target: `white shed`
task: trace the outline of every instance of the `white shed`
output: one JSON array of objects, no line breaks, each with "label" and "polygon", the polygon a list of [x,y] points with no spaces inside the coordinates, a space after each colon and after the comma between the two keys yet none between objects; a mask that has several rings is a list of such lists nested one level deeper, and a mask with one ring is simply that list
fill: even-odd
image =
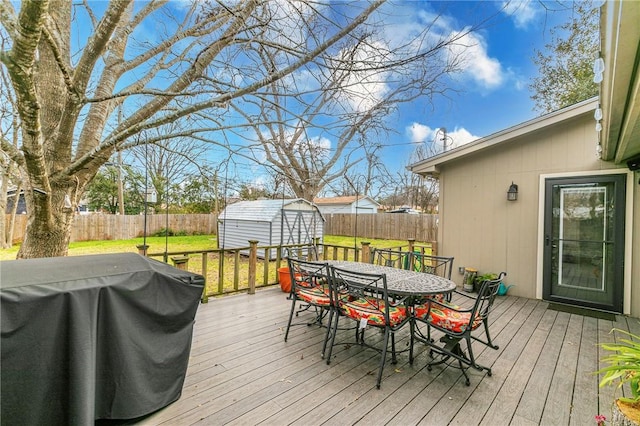
[{"label": "white shed", "polygon": [[[317,237],[322,244],[324,228],[324,218],[316,205],[301,198],[296,199],[243,201],[228,205],[220,214],[218,218],[218,248],[229,248],[248,247],[248,240],[258,240],[258,246],[297,244],[312,244]],[[276,249],[271,249],[269,255],[270,260],[276,257]],[[258,252],[261,258],[263,253]]]},{"label": "white shed", "polygon": [[315,198],[314,201],[323,215],[338,213],[365,214],[376,214],[380,205],[376,201],[367,196],[341,196],[339,197],[319,198]]}]

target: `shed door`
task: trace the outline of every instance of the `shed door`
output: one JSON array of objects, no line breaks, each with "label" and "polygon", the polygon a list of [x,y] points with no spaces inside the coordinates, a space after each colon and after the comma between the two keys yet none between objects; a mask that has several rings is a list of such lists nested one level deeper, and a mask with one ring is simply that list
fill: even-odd
[{"label": "shed door", "polygon": [[282,210],[282,217],[283,221],[281,233],[283,244],[311,244],[314,242],[316,222],[315,221],[315,213],[311,211],[291,210]]},{"label": "shed door", "polygon": [[624,221],[625,205],[625,175],[608,175],[573,178],[561,178],[547,179],[545,186],[545,231],[543,297],[546,300],[571,304],[622,313],[623,301]]}]

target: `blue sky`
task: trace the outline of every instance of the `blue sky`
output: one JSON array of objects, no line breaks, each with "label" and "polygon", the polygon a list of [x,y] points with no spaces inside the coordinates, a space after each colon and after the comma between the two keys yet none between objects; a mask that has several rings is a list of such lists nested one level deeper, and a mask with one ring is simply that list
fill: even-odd
[{"label": "blue sky", "polygon": [[[454,148],[536,117],[540,115],[534,108],[529,87],[538,70],[532,60],[536,49],[542,50],[552,39],[550,30],[571,17],[573,2],[561,0],[463,1],[447,1],[433,2],[408,0],[388,3],[380,10],[386,24],[383,30],[389,38],[402,39],[419,25],[429,22],[437,14],[441,15],[436,30],[442,34],[460,32],[491,16],[479,29],[464,38],[466,60],[464,70],[449,82],[449,86],[456,91],[445,96],[435,97],[431,102],[424,100],[403,104],[386,121],[392,130],[385,139],[380,141],[385,148],[378,152],[388,171],[394,174],[404,171],[417,144],[434,144],[439,128],[446,128]],[[268,182],[259,167],[240,160],[233,179],[257,183]],[[364,175],[366,165],[363,161],[349,172]],[[332,196],[331,187],[326,187],[322,195]],[[323,140],[323,146],[331,144],[331,140]],[[435,150],[442,150],[441,145],[436,145]]]},{"label": "blue sky", "polygon": [[[460,32],[486,18],[493,16],[480,30],[467,36],[464,41],[467,58],[463,72],[450,81],[449,86],[458,92],[434,98],[432,103],[425,100],[402,104],[388,119],[387,124],[392,130],[381,142],[384,147],[379,154],[388,170],[394,174],[405,169],[417,144],[434,142],[437,129],[445,127],[455,147],[515,125],[539,115],[533,108],[528,85],[538,72],[532,61],[535,49],[541,49],[551,41],[550,30],[559,23],[567,20],[571,12],[571,2],[564,0],[511,0],[508,4],[503,1],[444,1],[436,2],[403,0],[391,1],[379,10],[386,26],[380,29],[389,38],[403,39],[413,30],[428,23],[437,14],[441,15],[436,30],[443,34]],[[268,182],[265,171],[245,158],[238,157],[230,178],[246,182]],[[214,162],[221,161],[230,154],[212,148],[208,160]],[[169,2],[169,6],[179,16],[181,7],[187,4],[186,0]],[[153,27],[143,27],[142,38],[153,39],[156,35]],[[98,13],[108,3],[94,1],[90,3]]]},{"label": "blue sky", "polygon": [[[529,85],[538,72],[532,60],[535,49],[543,49],[551,40],[550,29],[570,17],[571,2],[542,2],[534,1],[513,1],[503,10],[503,2],[454,1],[442,2],[408,2],[409,6],[419,10],[436,10],[441,7],[450,18],[452,30],[461,30],[480,14],[487,16],[493,13],[498,13],[485,27],[471,37],[469,45],[470,56],[465,71],[451,82],[460,93],[435,99],[433,105],[421,102],[401,106],[394,121],[395,134],[391,135],[383,155],[390,170],[396,170],[404,166],[415,146],[410,142],[434,141],[436,129],[445,127],[455,146],[459,146],[476,138],[486,136],[540,115],[534,108]],[[566,9],[562,11],[545,10],[544,6],[555,9]]]}]

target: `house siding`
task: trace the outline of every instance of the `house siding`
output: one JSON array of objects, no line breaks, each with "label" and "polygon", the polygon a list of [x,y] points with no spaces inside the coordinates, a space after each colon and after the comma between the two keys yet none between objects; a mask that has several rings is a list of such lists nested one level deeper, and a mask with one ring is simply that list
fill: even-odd
[{"label": "house siding", "polygon": [[[441,254],[455,257],[455,271],[460,267],[473,267],[482,272],[508,271],[507,284],[516,284],[509,292],[514,295],[532,298],[540,297],[541,271],[537,260],[541,233],[539,229],[541,182],[541,175],[599,173],[606,170],[615,170],[629,175],[627,168],[597,159],[595,152],[597,137],[592,113],[587,113],[487,148],[439,165],[440,183],[440,212],[439,241]],[[638,172],[633,179],[632,196],[626,202],[634,204],[627,209],[634,230],[626,235],[633,240],[628,242],[629,274],[631,285],[630,314],[640,317],[640,249],[631,252],[631,247],[640,247],[640,218]],[[512,182],[518,185],[518,201],[507,202],[506,192]],[[454,272],[454,280],[461,286],[463,275]]]}]

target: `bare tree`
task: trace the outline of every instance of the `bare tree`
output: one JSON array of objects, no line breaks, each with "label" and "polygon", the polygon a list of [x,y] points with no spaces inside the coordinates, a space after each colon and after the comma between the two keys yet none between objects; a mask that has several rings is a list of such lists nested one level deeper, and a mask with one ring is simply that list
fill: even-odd
[{"label": "bare tree", "polygon": [[166,204],[168,195],[166,190],[170,186],[180,186],[189,175],[194,173],[207,174],[200,171],[205,164],[206,146],[201,142],[188,137],[180,137],[168,139],[164,136],[179,133],[175,125],[169,124],[156,129],[143,132],[142,137],[147,140],[154,140],[155,142],[136,146],[130,150],[129,156],[142,172],[137,175],[147,178],[148,182],[137,182],[136,186],[142,188],[147,186],[154,189],[157,195],[158,206]]},{"label": "bare tree", "polygon": [[[20,169],[7,153],[0,151],[0,248],[8,248],[12,246],[13,242],[13,234],[19,198],[22,191],[22,179],[20,175]],[[13,113],[15,100],[10,89],[9,80],[5,69],[0,69],[0,139],[2,143],[18,148],[17,128],[19,125],[19,121]],[[15,190],[15,197],[13,201],[12,208],[9,213],[9,222],[7,220],[8,194],[10,188]]]},{"label": "bare tree", "polygon": [[[409,40],[393,41],[384,39],[383,22],[369,22],[348,40],[342,43],[337,51],[325,52],[288,77],[265,86],[252,98],[237,98],[230,104],[234,111],[253,125],[253,133],[247,136],[255,161],[268,164],[283,174],[296,196],[312,200],[326,185],[344,176],[364,159],[365,182],[362,194],[367,194],[373,186],[374,181],[385,172],[376,153],[380,142],[388,138],[388,116],[401,104],[421,99],[431,99],[450,90],[446,77],[460,70],[461,60],[460,49],[454,49],[474,27],[461,32],[437,33],[440,16],[436,16],[431,23]],[[279,61],[278,52],[274,52],[267,46],[257,46],[264,68],[276,67]]]},{"label": "bare tree", "polygon": [[[230,101],[253,95],[290,75],[334,46],[365,21],[384,1],[340,3],[338,8],[354,10],[348,21],[336,21],[332,4],[255,0],[196,2],[188,9],[179,9],[183,2],[114,0],[108,3],[83,1],[74,3],[67,0],[23,0],[17,12],[11,1],[3,0],[0,4],[0,35],[4,41],[0,61],[9,76],[20,124],[19,147],[2,137],[1,150],[27,176],[24,183],[28,214],[28,223],[24,241],[18,254],[18,258],[66,256],[74,210],[87,185],[112,154],[125,145],[158,142],[156,138],[142,137],[145,131],[178,121],[185,122],[179,135],[162,135],[163,139],[226,130],[222,118]],[[74,52],[73,35],[79,28],[90,29],[90,37]],[[263,45],[278,56],[272,67],[266,68],[259,52]],[[274,11],[275,6],[286,7],[287,21]],[[283,38],[284,22],[289,33],[298,37]],[[122,120],[115,119],[116,111],[122,111]],[[155,31],[151,34],[145,32],[151,25]]]}]

